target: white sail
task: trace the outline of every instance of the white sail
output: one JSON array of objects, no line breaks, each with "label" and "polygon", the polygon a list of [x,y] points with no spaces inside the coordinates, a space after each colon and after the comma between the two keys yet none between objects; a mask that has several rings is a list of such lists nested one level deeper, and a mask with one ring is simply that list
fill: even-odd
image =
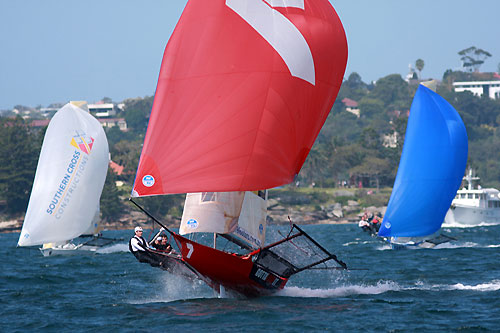
[{"label": "white sail", "polygon": [[99,234],[100,230],[100,224],[99,226],[100,218],[100,205],[98,205],[96,209],[89,228],[82,234],[87,235],[95,235]]},{"label": "white sail", "polygon": [[262,247],[265,242],[267,211],[267,191],[264,192],[260,192],[264,195],[262,197],[253,192],[246,192],[236,230],[232,234],[236,236],[252,245],[254,247]]},{"label": "white sail", "polygon": [[47,129],[41,151],[28,208],[18,243],[19,246],[26,246],[67,241],[82,234],[91,228],[104,184],[109,162],[109,152],[108,143],[103,129],[99,122],[87,112],[71,104],[67,104],[54,115]]},{"label": "white sail", "polygon": [[188,193],[187,195],[180,227],[180,235],[197,232],[210,232],[224,234],[231,234],[246,242],[253,247],[257,248],[263,245],[265,238],[266,217],[267,213],[266,200],[251,192],[204,192],[200,193]]}]

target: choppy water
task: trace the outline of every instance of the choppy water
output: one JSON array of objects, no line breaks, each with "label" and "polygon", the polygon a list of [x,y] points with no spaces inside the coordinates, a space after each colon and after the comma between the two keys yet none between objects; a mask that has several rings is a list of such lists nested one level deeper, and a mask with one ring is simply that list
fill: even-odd
[{"label": "choppy water", "polygon": [[[0,332],[44,331],[109,332],[119,331],[142,332],[181,330],[186,331],[250,332],[284,331],[288,332],[321,331],[461,332],[500,331],[500,226],[486,226],[471,228],[443,228],[444,232],[459,240],[434,249],[394,251],[379,241],[364,234],[354,225],[317,225],[303,227],[324,246],[335,253],[351,267],[359,269],[346,272],[314,271],[301,273],[291,278],[286,288],[276,296],[253,299],[220,299],[207,287],[202,284],[192,285],[165,272],[137,262],[127,250],[127,244],[120,244],[92,256],[54,257],[43,258],[37,250],[15,249],[18,234],[1,234],[0,311]],[[109,231],[106,236],[131,237],[132,231]]]}]

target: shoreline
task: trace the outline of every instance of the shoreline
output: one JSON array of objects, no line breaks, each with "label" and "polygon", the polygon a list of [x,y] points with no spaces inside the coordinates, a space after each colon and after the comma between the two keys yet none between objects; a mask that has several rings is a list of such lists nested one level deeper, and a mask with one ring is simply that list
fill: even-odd
[{"label": "shoreline", "polygon": [[[312,213],[307,213],[295,211],[294,212],[277,214],[274,211],[269,217],[268,225],[281,225],[290,223],[288,219],[289,216],[292,222],[301,225],[332,224],[344,224],[357,223],[357,219],[349,218],[323,218]],[[111,230],[130,230],[137,226],[148,228],[151,228],[152,223],[150,219],[146,217],[140,212],[132,212],[128,215],[115,222],[109,222],[105,221],[101,222],[100,227],[102,231]],[[13,220],[0,221],[0,233],[20,233],[24,219],[11,219]],[[166,220],[160,221],[168,227],[175,228],[179,226],[181,218],[167,216]]]}]

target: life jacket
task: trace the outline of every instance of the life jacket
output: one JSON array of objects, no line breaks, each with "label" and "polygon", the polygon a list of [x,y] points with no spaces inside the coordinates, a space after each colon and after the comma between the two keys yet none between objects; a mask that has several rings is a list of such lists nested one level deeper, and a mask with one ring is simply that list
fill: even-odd
[{"label": "life jacket", "polygon": [[130,239],[129,244],[129,250],[130,252],[134,252],[132,248],[132,246],[131,242],[133,238],[136,238],[139,242],[139,244],[143,247],[144,251],[146,251],[148,247],[146,242],[144,238],[143,237],[139,237],[136,235],[135,235]]}]

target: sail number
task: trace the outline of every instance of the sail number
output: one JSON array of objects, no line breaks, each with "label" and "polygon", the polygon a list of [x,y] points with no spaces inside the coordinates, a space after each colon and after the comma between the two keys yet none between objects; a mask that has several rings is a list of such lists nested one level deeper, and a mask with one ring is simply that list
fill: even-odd
[{"label": "sail number", "polygon": [[[259,268],[258,268],[254,275],[255,275],[255,277],[265,282],[265,283],[269,283],[267,282],[269,275],[270,277],[270,273],[267,272]],[[281,281],[279,278],[275,277],[274,276],[274,280],[271,284],[272,286],[277,287],[278,287]]]},{"label": "sail number", "polygon": [[315,86],[315,71],[314,62],[311,51],[307,42],[303,35],[291,21],[272,7],[289,7],[298,8],[304,10],[304,0],[226,0],[226,5],[241,17],[265,39],[270,44],[283,60],[288,68],[292,76],[300,78]]},{"label": "sail number", "polygon": [[255,271],[255,276],[260,279],[264,281],[266,280],[269,275],[269,273],[259,268],[258,268],[256,272]]},{"label": "sail number", "polygon": [[186,243],[186,246],[188,249],[189,250],[187,256],[186,254],[186,258],[189,258],[187,259],[191,258],[192,253],[194,252],[194,248],[192,244],[190,243]]}]

